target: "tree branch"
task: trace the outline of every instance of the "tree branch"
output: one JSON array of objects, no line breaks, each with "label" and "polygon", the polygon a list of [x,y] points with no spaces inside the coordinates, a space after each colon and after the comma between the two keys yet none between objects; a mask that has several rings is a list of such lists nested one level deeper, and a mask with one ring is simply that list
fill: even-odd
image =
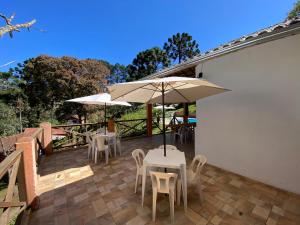
[{"label": "tree branch", "polygon": [[15,16],[15,14],[14,14],[10,17],[6,17],[6,16],[0,13],[0,17],[5,20],[6,25],[2,27],[0,27],[0,36],[1,38],[4,34],[9,33],[9,34],[11,38],[14,31],[15,31],[19,32],[21,28],[25,28],[29,29],[36,21],[35,19],[29,22],[21,24],[17,24],[13,25],[12,22]]}]

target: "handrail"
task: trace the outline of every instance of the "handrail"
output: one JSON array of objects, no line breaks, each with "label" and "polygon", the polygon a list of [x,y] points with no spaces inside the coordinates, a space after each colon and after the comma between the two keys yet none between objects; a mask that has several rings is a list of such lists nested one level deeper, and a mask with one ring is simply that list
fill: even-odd
[{"label": "handrail", "polygon": [[37,128],[35,132],[33,134],[29,135],[34,138],[38,136],[42,131],[43,133],[43,128]]},{"label": "handrail", "polygon": [[[21,159],[22,154],[23,150],[16,150],[8,156],[5,160],[0,163],[0,180],[5,174],[9,173],[9,181],[6,194],[4,199],[0,202],[0,206],[3,210],[2,214],[0,216],[0,224],[8,224],[11,219],[13,215],[11,215],[11,208],[15,208],[18,207],[18,214],[23,211],[26,207],[26,202],[22,202],[18,200],[14,200],[13,198],[14,196],[14,192],[16,184],[16,179],[19,172],[19,167]],[[21,186],[20,182],[18,185]]]},{"label": "handrail", "polygon": [[52,128],[56,128],[69,127],[82,126],[95,125],[104,124],[104,122],[99,122],[95,123],[91,123],[77,124],[62,125],[53,125]]},{"label": "handrail", "polygon": [[22,154],[22,151],[18,150],[16,151],[15,151],[6,157],[0,164],[0,179],[4,176],[9,168],[15,163],[18,158],[19,155]]},{"label": "handrail", "polygon": [[142,119],[138,119],[124,120],[119,120],[113,121],[117,123],[118,122],[130,122],[139,121],[143,120],[144,121],[148,119],[146,118],[140,118]]}]

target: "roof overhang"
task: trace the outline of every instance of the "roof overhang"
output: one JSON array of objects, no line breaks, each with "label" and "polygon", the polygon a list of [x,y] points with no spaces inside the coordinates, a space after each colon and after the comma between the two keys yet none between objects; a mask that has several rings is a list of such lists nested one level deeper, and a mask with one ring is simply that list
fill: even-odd
[{"label": "roof overhang", "polygon": [[164,69],[148,76],[143,79],[151,79],[160,77],[171,76],[186,76],[191,77],[195,76],[195,67],[199,64],[208,60],[246,48],[252,46],[257,45],[276,40],[290,36],[300,34],[300,17],[295,18],[262,30],[233,41],[206,52],[203,54],[194,57],[183,62]]}]

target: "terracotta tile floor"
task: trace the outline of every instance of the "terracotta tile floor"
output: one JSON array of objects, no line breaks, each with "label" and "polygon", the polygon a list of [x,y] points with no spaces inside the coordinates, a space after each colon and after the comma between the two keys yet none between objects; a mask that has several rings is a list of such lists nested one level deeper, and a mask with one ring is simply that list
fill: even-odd
[{"label": "terracotta tile floor", "polygon": [[[130,224],[135,225],[152,224],[151,219],[152,196],[150,181],[148,183],[144,208],[141,207],[141,186],[139,186],[138,193],[134,195],[135,164],[130,153],[134,148],[141,148],[146,151],[161,144],[161,136],[156,136],[152,138],[142,138],[124,141],[122,143],[123,153],[122,157],[110,158],[109,165],[105,165],[102,159],[97,165],[87,160],[87,148],[81,148],[54,154],[43,159],[39,171],[38,191],[40,196],[40,208],[31,214],[30,225],[58,224],[66,225],[71,224]],[[286,225],[293,224],[300,224],[300,196],[282,191],[206,164],[202,174],[204,202],[201,204],[194,189],[190,188],[188,192],[188,211],[184,213],[183,206],[175,207],[175,224],[188,224],[211,225],[226,224],[230,225],[241,224],[265,224],[269,225],[278,224]],[[160,195],[158,201],[156,224],[170,224],[168,196]],[[177,146],[186,152],[189,162],[193,155],[194,146],[190,145]]]}]

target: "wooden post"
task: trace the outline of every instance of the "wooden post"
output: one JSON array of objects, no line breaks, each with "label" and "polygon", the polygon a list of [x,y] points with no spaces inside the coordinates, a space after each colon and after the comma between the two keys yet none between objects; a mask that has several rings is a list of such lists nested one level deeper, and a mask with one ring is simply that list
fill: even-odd
[{"label": "wooden post", "polygon": [[43,147],[45,150],[46,155],[50,155],[53,151],[52,140],[52,128],[51,123],[45,122],[44,122],[40,124],[40,127],[43,128],[43,144],[42,142]]},{"label": "wooden post", "polygon": [[152,128],[153,130],[152,123],[153,118],[152,115],[152,104],[147,104],[147,136],[150,136],[148,137],[152,136]]},{"label": "wooden post", "polygon": [[115,132],[115,123],[114,119],[110,118],[108,121],[108,129],[107,127],[108,132]]},{"label": "wooden post", "polygon": [[188,123],[189,111],[188,106],[190,105],[188,103],[184,103],[184,107],[183,112],[184,110],[183,115],[184,113],[183,117],[183,121],[185,124]]},{"label": "wooden post", "polygon": [[37,172],[36,165],[35,146],[35,142],[33,138],[29,136],[25,136],[18,139],[16,145],[16,150],[20,150],[24,152],[23,153],[22,162],[20,166],[22,166],[21,170],[23,170],[25,185],[26,199],[27,205],[31,205],[34,209],[38,207],[38,201],[36,187],[37,189]]}]

